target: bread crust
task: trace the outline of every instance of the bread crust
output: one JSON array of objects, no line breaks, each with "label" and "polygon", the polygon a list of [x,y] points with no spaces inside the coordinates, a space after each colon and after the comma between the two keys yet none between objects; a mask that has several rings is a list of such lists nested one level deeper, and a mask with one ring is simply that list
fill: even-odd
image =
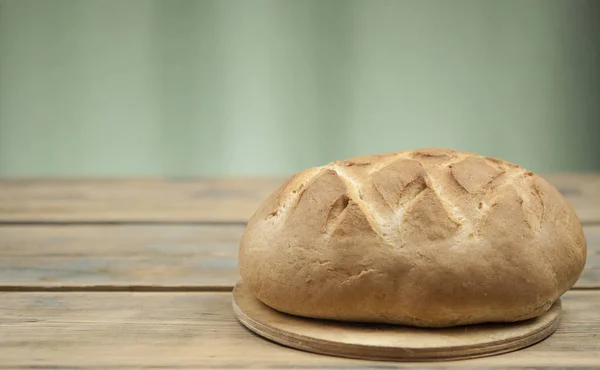
[{"label": "bread crust", "polygon": [[580,221],[572,208],[556,189],[539,176],[504,160],[441,148],[425,149],[359,157],[305,170],[294,175],[267,199],[250,219],[241,240],[239,262],[241,276],[257,298],[267,305],[282,312],[306,317],[357,322],[388,323],[425,327],[443,327],[490,322],[513,322],[542,315],[579,278],[586,261],[586,241]]}]

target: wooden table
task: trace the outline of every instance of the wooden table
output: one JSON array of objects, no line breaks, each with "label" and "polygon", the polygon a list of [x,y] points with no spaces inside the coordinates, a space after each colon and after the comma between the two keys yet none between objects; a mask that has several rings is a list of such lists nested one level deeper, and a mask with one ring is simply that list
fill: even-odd
[{"label": "wooden table", "polygon": [[[89,369],[94,368],[123,369],[138,368],[215,369],[260,368],[364,368],[391,369],[407,365],[403,363],[374,362],[344,359],[312,354],[286,348],[259,338],[240,325],[233,315],[230,290],[239,277],[237,269],[237,247],[246,221],[261,201],[281,183],[282,179],[261,179],[137,180],[77,180],[0,180],[0,369],[47,368]],[[557,333],[545,341],[523,350],[499,356],[466,361],[408,365],[425,367],[526,367],[530,368],[573,367],[600,368],[600,174],[555,174],[546,176],[574,205],[585,227],[589,251],[586,269],[576,286],[563,297],[564,315]]]}]

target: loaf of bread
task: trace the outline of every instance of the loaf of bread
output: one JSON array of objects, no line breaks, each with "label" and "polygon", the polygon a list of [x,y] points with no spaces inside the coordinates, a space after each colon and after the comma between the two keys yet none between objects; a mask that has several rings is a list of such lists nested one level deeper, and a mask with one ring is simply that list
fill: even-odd
[{"label": "loaf of bread", "polygon": [[542,314],[579,279],[586,260],[586,242],[580,221],[572,208],[558,191],[541,177],[517,165],[498,159],[445,149],[429,148],[419,150],[360,157],[308,169],[293,176],[266,200],[250,219],[242,238],[239,253],[239,265],[242,279],[261,302],[281,312],[306,317],[357,322],[402,324],[423,327],[444,327],[490,322],[512,322],[532,318]]}]

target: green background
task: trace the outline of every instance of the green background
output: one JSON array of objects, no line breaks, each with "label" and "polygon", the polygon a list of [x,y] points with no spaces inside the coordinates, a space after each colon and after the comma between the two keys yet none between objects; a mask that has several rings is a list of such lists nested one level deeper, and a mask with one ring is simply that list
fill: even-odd
[{"label": "green background", "polygon": [[350,156],[431,146],[444,146],[505,158],[537,171],[600,171],[600,37],[598,1],[281,1],[185,1],[85,0],[62,1],[0,0],[0,177],[61,176],[235,176],[280,175]]}]

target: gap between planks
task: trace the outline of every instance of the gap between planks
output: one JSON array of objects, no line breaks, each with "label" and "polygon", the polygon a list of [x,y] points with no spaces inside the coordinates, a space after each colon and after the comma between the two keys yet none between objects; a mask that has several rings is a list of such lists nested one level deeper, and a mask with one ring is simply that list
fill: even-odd
[{"label": "gap between planks", "polygon": [[184,293],[189,292],[225,292],[229,293],[233,291],[233,286],[156,286],[134,285],[121,286],[115,285],[100,285],[78,286],[41,286],[16,284],[14,285],[0,285],[0,292],[171,292],[173,293],[180,292]]},{"label": "gap between planks", "polygon": [[[152,293],[157,292],[180,293],[195,292],[209,292],[207,293],[217,292],[232,293],[233,287],[229,286],[149,286],[139,285],[127,286],[105,285],[75,286],[50,286],[20,285],[0,285],[0,292],[67,292],[81,293],[88,292],[136,292],[140,293],[147,292]],[[574,286],[569,291],[600,291],[600,287]]]},{"label": "gap between planks", "polygon": [[[65,227],[72,226],[107,226],[120,225],[143,226],[169,225],[176,226],[193,226],[197,225],[216,226],[247,226],[247,221],[171,221],[167,220],[163,221],[98,221],[83,220],[75,221],[30,220],[20,221],[14,221],[0,220],[0,227],[21,226],[61,226]],[[592,223],[600,224],[600,221]]]},{"label": "gap between planks", "polygon": [[[120,225],[143,226],[156,226],[161,225],[170,226],[194,226],[198,225],[217,226],[241,226],[245,227],[247,225],[247,221],[172,221],[168,220],[160,221],[151,221],[137,220],[127,221],[96,221],[86,220],[64,221],[40,220],[9,221],[0,219],[0,227],[21,226],[105,226]],[[582,226],[600,226],[600,220],[581,220],[580,222]]]}]

